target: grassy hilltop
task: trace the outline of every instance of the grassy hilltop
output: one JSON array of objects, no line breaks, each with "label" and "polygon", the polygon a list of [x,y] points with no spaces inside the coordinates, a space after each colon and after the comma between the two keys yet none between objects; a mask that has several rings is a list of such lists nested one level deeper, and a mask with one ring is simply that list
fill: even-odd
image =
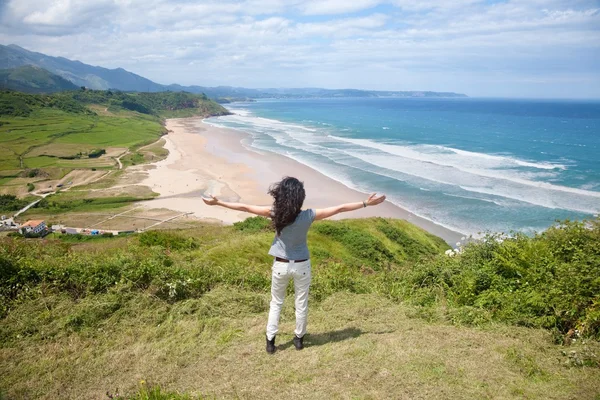
[{"label": "grassy hilltop", "polygon": [[304,352],[295,351],[291,343],[294,321],[293,301],[289,297],[283,312],[277,352],[273,357],[264,352],[264,329],[268,309],[271,260],[267,253],[273,233],[263,218],[252,218],[231,227],[205,225],[188,231],[151,231],[125,238],[76,238],[35,241],[4,239],[0,248],[0,287],[2,299],[0,326],[0,391],[8,398],[123,398],[138,399],[243,398],[432,398],[457,399],[490,398],[599,399],[600,389],[600,222],[561,224],[535,237],[493,238],[469,245],[452,258],[443,253],[449,247],[441,240],[406,222],[381,218],[316,222],[309,234],[314,276],[310,296],[309,331]]}]

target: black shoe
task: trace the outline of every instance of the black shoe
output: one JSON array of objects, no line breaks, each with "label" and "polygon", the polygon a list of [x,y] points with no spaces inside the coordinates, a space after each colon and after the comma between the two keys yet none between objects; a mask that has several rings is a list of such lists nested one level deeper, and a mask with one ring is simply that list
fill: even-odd
[{"label": "black shoe", "polygon": [[297,350],[301,350],[304,348],[303,341],[303,337],[300,337],[294,336],[293,342],[296,349]]},{"label": "black shoe", "polygon": [[272,338],[274,339],[269,340],[267,336],[266,341],[266,352],[270,354],[271,354],[275,353],[276,349],[275,344],[275,337]]}]

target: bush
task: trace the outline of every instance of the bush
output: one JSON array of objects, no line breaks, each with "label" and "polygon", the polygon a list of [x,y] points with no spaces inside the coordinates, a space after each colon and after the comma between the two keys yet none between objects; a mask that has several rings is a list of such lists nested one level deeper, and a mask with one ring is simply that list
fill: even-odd
[{"label": "bush", "polygon": [[258,216],[246,218],[244,221],[233,223],[235,229],[240,231],[250,233],[266,231],[275,231],[272,225],[270,220],[264,217]]},{"label": "bush", "polygon": [[104,149],[96,149],[89,152],[88,155],[89,158],[97,158],[101,156],[102,155],[106,154],[106,150]]},{"label": "bush", "polygon": [[26,171],[26,177],[31,178],[35,177],[39,175],[40,175],[40,170],[36,168],[37,169],[30,169]]},{"label": "bush", "polygon": [[[532,237],[517,235],[511,238],[492,235],[466,246],[454,258],[443,255],[406,261],[390,257],[392,253],[375,220],[366,221],[328,221],[314,225],[323,257],[315,264],[311,294],[314,300],[320,301],[337,292],[377,293],[394,300],[405,301],[417,306],[421,315],[436,315],[456,324],[482,325],[492,321],[501,321],[521,326],[542,327],[563,335],[573,329],[588,337],[600,338],[600,224],[598,220],[590,222],[564,222]],[[16,298],[39,285],[80,298],[93,294],[117,291],[144,290],[170,303],[200,296],[218,285],[228,285],[264,292],[270,287],[268,264],[253,252],[266,236],[261,228],[267,226],[262,219],[249,219],[237,226],[236,230],[250,229],[242,235],[227,228],[215,228],[210,232],[194,231],[194,238],[177,231],[149,231],[139,235],[139,242],[128,241],[129,245],[105,250],[71,252],[69,244],[58,241],[27,241],[22,239],[4,238],[0,243],[0,314],[5,315]],[[74,330],[90,322],[81,315],[71,323]],[[388,236],[397,237],[395,231],[384,227]],[[365,226],[377,229],[373,234]],[[409,245],[417,247],[415,242],[408,240]],[[217,238],[211,233],[219,231]]]},{"label": "bush", "polygon": [[17,211],[21,209],[29,203],[25,200],[19,199],[15,196],[6,194],[7,195],[0,195],[0,210],[11,211]]},{"label": "bush", "polygon": [[417,260],[424,256],[434,254],[438,251],[434,246],[427,246],[422,242],[410,236],[407,232],[392,224],[387,219],[379,218],[377,222],[377,230],[381,232],[390,240],[400,245],[407,259],[413,260]]},{"label": "bush", "polygon": [[184,237],[172,232],[162,231],[146,231],[139,235],[139,241],[142,246],[158,246],[172,250],[192,250],[198,248],[198,243],[193,237]]},{"label": "bush", "polygon": [[378,265],[385,261],[392,261],[394,257],[393,253],[376,237],[367,231],[350,227],[344,222],[324,221],[315,225],[313,229],[320,234],[327,236],[341,243],[356,257],[373,264]]},{"label": "bush", "polygon": [[596,220],[592,222],[566,222],[553,226],[546,231],[533,237],[517,234],[511,238],[489,235],[481,241],[468,244],[461,254],[453,258],[442,256],[430,261],[419,263],[406,272],[407,285],[413,286],[408,297],[424,304],[437,303],[441,298],[451,306],[488,310],[494,319],[525,326],[542,327],[564,333],[576,329],[590,336],[600,337],[600,223]]}]

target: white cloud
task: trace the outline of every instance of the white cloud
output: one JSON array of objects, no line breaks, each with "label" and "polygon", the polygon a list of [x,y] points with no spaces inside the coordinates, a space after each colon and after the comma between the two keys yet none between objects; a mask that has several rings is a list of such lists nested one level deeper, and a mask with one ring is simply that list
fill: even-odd
[{"label": "white cloud", "polygon": [[414,0],[392,0],[392,4],[405,10],[416,11],[420,11],[436,9],[459,9],[472,4],[480,3],[484,0]]},{"label": "white cloud", "polygon": [[366,17],[350,18],[324,22],[314,23],[309,23],[297,24],[295,27],[295,34],[303,36],[312,36],[316,35],[323,36],[328,36],[332,35],[337,36],[343,36],[364,34],[368,31],[384,26],[388,17],[382,14],[374,14]]},{"label": "white cloud", "polygon": [[37,0],[13,0],[6,3],[2,12],[2,22],[5,27],[18,31],[26,31],[37,32],[41,34],[60,35],[74,32],[84,27],[100,26],[119,10],[113,0],[90,0],[86,1],[68,0],[56,0],[52,2],[48,2]]},{"label": "white cloud", "polygon": [[439,0],[410,1],[406,0],[309,1],[291,0],[231,0],[192,2],[184,0],[57,0],[52,2],[37,0],[11,0],[6,3],[1,13],[0,42],[15,43],[32,50],[113,68],[120,66],[162,83],[243,85],[250,86],[325,86],[394,89],[452,90],[465,92],[511,88],[518,93],[524,83],[535,85],[534,77],[551,85],[552,79],[577,82],[586,81],[589,88],[600,87],[600,15],[597,2],[590,0],[520,0],[489,4],[479,0],[457,0],[452,2]]},{"label": "white cloud", "polygon": [[371,8],[381,3],[381,0],[312,0],[305,3],[300,7],[305,15],[321,15],[342,14],[355,12]]}]

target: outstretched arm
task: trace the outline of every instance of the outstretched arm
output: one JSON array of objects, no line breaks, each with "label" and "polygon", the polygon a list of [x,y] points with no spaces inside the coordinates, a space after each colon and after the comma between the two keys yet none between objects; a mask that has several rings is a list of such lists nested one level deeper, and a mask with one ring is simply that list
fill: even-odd
[{"label": "outstretched arm", "polygon": [[233,210],[246,212],[254,214],[265,217],[270,217],[271,208],[266,206],[262,206],[250,205],[242,203],[238,203],[226,202],[222,201],[211,195],[209,198],[201,197],[204,203],[211,206],[216,205],[231,209]]},{"label": "outstretched arm", "polygon": [[376,193],[374,193],[369,196],[367,200],[362,202],[348,203],[322,209],[316,209],[315,220],[319,220],[327,218],[335,215],[342,212],[357,210],[368,206],[372,206],[377,205],[383,202],[386,198],[385,194],[376,198]]}]

